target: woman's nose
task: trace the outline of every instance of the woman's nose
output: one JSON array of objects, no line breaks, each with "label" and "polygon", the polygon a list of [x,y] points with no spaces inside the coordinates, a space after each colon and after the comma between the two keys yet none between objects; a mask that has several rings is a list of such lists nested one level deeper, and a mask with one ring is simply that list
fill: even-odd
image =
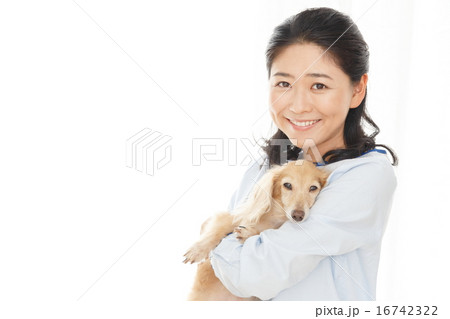
[{"label": "woman's nose", "polygon": [[310,112],[312,109],[312,104],[307,93],[303,90],[300,88],[296,88],[295,87],[291,88],[292,91],[290,95],[289,108],[293,113],[299,113]]}]

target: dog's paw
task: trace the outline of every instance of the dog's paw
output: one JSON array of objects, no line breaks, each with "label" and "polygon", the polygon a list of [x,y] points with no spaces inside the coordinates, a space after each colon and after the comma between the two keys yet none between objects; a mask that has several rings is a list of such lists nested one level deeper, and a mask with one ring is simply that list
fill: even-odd
[{"label": "dog's paw", "polygon": [[257,233],[253,227],[239,226],[234,229],[234,233],[236,234],[236,238],[241,241],[241,243],[245,242],[245,240],[252,236],[257,235]]},{"label": "dog's paw", "polygon": [[209,254],[210,250],[198,243],[192,246],[184,255],[185,258],[183,262],[186,263],[196,263],[201,261],[207,258]]}]

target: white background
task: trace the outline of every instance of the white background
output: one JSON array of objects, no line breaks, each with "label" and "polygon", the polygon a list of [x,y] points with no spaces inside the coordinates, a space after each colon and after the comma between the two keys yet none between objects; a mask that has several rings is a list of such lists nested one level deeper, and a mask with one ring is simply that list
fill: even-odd
[{"label": "white background", "polygon": [[[449,190],[448,154],[449,84],[450,3],[442,1],[106,1],[13,1],[0,4],[0,137],[1,141],[0,172],[0,313],[8,314],[7,318],[36,317],[147,317],[162,307],[178,314],[212,311],[183,303],[192,281],[196,266],[182,264],[182,254],[197,237],[202,221],[215,212],[225,209],[247,166],[239,163],[251,155],[239,139],[268,138],[273,130],[267,110],[267,79],[264,52],[273,28],[286,18],[308,7],[329,6],[349,14],[359,27],[370,47],[371,61],[369,76],[368,110],[382,131],[377,140],[395,149],[401,162],[397,169],[398,188],[383,246],[377,298],[382,303],[438,304],[448,292]],[[146,127],[171,137],[171,161],[152,176],[126,166],[126,140]],[[224,140],[223,160],[205,161],[199,167],[192,164],[192,141],[196,138],[219,138]],[[237,141],[237,148],[227,148],[230,140]],[[230,165],[228,157],[237,158],[238,165]]]}]

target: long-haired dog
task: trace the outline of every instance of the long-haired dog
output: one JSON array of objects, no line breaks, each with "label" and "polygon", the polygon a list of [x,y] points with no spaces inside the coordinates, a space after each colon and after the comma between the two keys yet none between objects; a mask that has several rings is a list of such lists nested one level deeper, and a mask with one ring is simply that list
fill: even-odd
[{"label": "long-haired dog", "polygon": [[254,186],[246,202],[237,209],[236,213],[222,212],[213,216],[203,223],[201,230],[201,238],[188,251],[185,255],[185,263],[201,262],[198,267],[193,287],[187,300],[255,300],[255,298],[244,299],[234,296],[226,289],[215,275],[208,258],[210,251],[214,249],[227,234],[234,232],[236,236],[242,243],[248,238],[270,228],[274,229],[279,228],[285,221],[300,222],[308,218],[309,210],[315,202],[317,196],[326,183],[328,177],[328,173],[317,168],[313,163],[302,160],[294,161],[281,166],[276,166],[267,171]]}]

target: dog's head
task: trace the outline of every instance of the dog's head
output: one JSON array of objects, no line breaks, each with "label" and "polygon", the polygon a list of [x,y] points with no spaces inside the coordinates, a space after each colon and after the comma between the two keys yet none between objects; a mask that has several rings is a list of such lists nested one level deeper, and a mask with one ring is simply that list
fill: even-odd
[{"label": "dog's head", "polygon": [[328,175],[325,171],[318,169],[313,163],[306,161],[301,160],[294,162],[290,162],[279,170],[274,174],[272,196],[275,201],[282,207],[285,214],[288,214],[288,218],[298,222],[302,221],[308,217],[309,210],[313,205],[321,189],[325,186]]},{"label": "dog's head", "polygon": [[312,163],[304,160],[299,160],[294,162],[290,162],[282,166],[277,166],[269,170],[258,182],[255,186],[249,199],[249,204],[252,208],[248,210],[249,219],[256,222],[265,214],[270,214],[273,218],[277,219],[281,222],[288,220],[299,222],[305,220],[320,191],[325,185],[329,174],[325,171],[318,168]]}]

